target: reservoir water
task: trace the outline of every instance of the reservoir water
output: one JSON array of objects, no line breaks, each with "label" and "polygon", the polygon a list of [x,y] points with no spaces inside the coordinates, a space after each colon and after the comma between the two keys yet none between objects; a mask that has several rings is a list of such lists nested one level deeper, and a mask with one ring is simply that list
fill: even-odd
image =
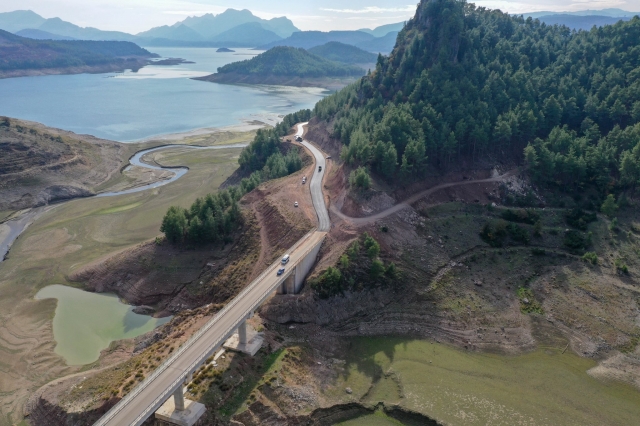
[{"label": "reservoir water", "polygon": [[40,289],[35,298],[39,300],[53,298],[59,300],[53,321],[53,334],[57,343],[55,352],[64,358],[68,365],[83,365],[91,363],[97,360],[102,350],[108,347],[111,342],[122,339],[132,338],[152,330],[157,326],[167,323],[171,317],[159,319],[133,313],[133,307],[122,303],[115,295],[91,293],[61,285],[53,285]]},{"label": "reservoir water", "polygon": [[253,86],[225,85],[194,80],[190,78],[211,74],[225,64],[250,58],[261,52],[247,49],[238,49],[233,53],[218,53],[212,48],[154,48],[149,49],[165,58],[179,57],[196,63],[173,66],[147,66],[136,72],[26,77],[0,80],[0,115],[40,122],[49,126],[118,141],[129,142],[167,133],[178,133],[201,128],[229,126],[247,119],[262,119],[266,115],[274,117],[312,106],[328,93],[324,89],[274,86]]}]

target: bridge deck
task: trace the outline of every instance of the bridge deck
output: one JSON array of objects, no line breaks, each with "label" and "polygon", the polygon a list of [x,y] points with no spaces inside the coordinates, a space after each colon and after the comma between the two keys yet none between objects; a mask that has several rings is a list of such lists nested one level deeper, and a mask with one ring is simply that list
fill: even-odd
[{"label": "bridge deck", "polygon": [[[187,374],[193,371],[219,348],[234,332],[243,320],[272,294],[275,289],[286,279],[286,275],[277,276],[277,270],[281,267],[279,258],[210,321],[149,377],[124,398],[97,422],[96,426],[107,426],[138,425],[155,412],[172,393],[183,384]],[[295,245],[290,252],[291,259],[286,268],[293,269],[325,238],[326,232],[312,231]]]}]

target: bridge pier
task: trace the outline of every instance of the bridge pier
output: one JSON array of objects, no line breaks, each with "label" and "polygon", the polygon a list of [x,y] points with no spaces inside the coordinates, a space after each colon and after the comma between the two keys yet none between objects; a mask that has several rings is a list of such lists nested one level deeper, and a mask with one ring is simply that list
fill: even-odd
[{"label": "bridge pier", "polygon": [[206,410],[204,405],[194,401],[189,400],[184,397],[183,387],[181,386],[173,393],[173,398],[169,398],[155,413],[155,417],[160,424],[176,425],[181,426],[193,426],[200,418]]},{"label": "bridge pier", "polygon": [[283,284],[285,288],[286,293],[284,294],[297,294],[295,277],[296,275],[297,267],[294,267],[292,272],[291,273],[285,280]]},{"label": "bridge pier", "polygon": [[[246,319],[240,323],[236,333],[231,336],[225,343],[223,347],[230,350],[247,354],[251,356],[255,355],[261,347],[264,340],[263,334],[257,332],[248,324]],[[249,316],[249,317],[253,317],[253,313]]]}]

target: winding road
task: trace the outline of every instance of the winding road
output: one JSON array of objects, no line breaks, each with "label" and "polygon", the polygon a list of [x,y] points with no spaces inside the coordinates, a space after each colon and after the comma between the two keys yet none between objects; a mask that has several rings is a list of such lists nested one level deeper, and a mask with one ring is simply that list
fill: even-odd
[{"label": "winding road", "polygon": [[[324,154],[314,145],[303,139],[302,144],[314,155],[316,162],[316,168],[310,182],[310,187],[313,204],[318,216],[318,231],[329,231],[331,226],[329,215],[325,205],[324,196],[322,189],[322,184],[324,175],[326,168],[326,163]],[[296,136],[302,137],[304,133],[304,126],[309,123],[302,123],[297,125],[297,131]],[[322,168],[322,172],[318,172],[320,166]]]},{"label": "winding road", "polygon": [[[177,390],[182,387],[188,375],[196,370],[210,356],[214,354],[245,320],[249,318],[254,310],[264,302],[287,279],[287,275],[278,276],[277,272],[281,265],[279,258],[186,342],[166,361],[103,416],[94,426],[109,426],[140,425],[156,411]],[[317,229],[313,230],[295,244],[289,251],[290,259],[286,269],[290,271],[303,262],[308,261],[307,257],[323,241],[330,226],[329,217],[322,191],[322,179],[325,167],[325,159],[323,153],[309,142],[302,142],[314,155],[317,164],[311,179],[310,188],[313,204],[318,217],[319,225]],[[302,135],[303,125],[298,125],[298,134]],[[318,171],[319,165],[323,166],[323,172]]]},{"label": "winding road", "polygon": [[[277,272],[281,265],[279,260],[271,265],[165,361],[162,365],[127,395],[98,421],[94,426],[140,425],[156,411],[175,392],[182,387],[189,374],[195,371],[209,356],[213,355],[244,321],[250,317],[255,309],[274,293],[276,289],[282,285],[287,275],[278,276]],[[309,187],[311,193],[313,205],[318,217],[318,228],[310,232],[289,250],[290,260],[287,266],[287,272],[304,262],[308,263],[307,256],[315,250],[324,239],[331,225],[322,189],[322,183],[326,165],[325,156],[317,147],[303,139],[302,144],[313,154],[316,163]],[[350,218],[335,209],[334,213],[340,217],[358,223],[366,223],[380,219],[401,210],[411,203],[440,189],[466,184],[501,181],[507,174],[499,177],[482,180],[443,184],[415,195],[404,202],[368,218]],[[303,136],[305,123],[297,125],[297,136]]]}]

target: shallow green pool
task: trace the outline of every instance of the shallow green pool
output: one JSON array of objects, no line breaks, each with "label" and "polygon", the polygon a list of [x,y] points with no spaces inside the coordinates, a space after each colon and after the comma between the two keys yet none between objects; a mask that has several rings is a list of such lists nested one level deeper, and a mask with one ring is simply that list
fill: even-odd
[{"label": "shallow green pool", "polygon": [[401,422],[385,415],[383,412],[378,411],[374,414],[364,416],[344,422],[338,423],[337,426],[400,426],[403,424]]},{"label": "shallow green pool", "polygon": [[85,365],[97,360],[101,350],[107,348],[111,342],[122,339],[131,338],[141,335],[169,321],[171,318],[156,319],[149,316],[140,315],[133,312],[133,307],[122,303],[115,295],[92,293],[61,285],[53,285],[44,288],[37,293],[36,299],[40,300],[53,298],[58,300],[53,323],[53,329],[54,337],[57,343],[55,352],[63,357],[69,365]]}]

